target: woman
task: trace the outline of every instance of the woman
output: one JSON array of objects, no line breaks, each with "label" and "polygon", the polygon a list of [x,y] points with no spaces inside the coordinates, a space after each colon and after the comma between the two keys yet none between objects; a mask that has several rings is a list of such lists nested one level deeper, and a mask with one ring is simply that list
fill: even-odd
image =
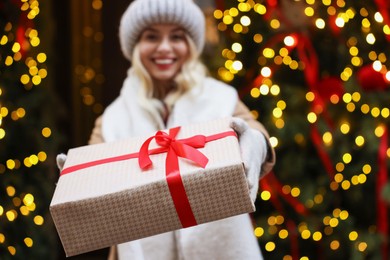
[{"label": "woman", "polygon": [[[239,99],[234,88],[214,79],[206,76],[206,69],[199,60],[204,43],[205,18],[202,12],[192,0],[134,0],[122,16],[119,33],[121,46],[124,56],[132,63],[118,98],[111,104],[97,120],[90,139],[90,144],[112,141],[132,136],[151,134],[158,130],[225,117],[233,117],[231,125],[238,135],[252,200],[256,199],[259,178],[271,170],[274,163],[274,152],[269,144],[267,132],[259,122],[253,119],[248,109]],[[118,245],[111,250],[109,258],[130,259],[262,259],[261,254],[248,213],[226,219]]]}]

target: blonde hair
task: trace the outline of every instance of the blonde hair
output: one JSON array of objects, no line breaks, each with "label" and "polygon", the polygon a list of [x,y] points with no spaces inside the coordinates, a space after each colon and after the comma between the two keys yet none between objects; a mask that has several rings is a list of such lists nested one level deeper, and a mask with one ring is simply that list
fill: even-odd
[{"label": "blonde hair", "polygon": [[[208,73],[206,68],[200,60],[196,46],[192,38],[186,35],[186,39],[189,47],[189,57],[184,63],[178,74],[174,79],[175,87],[167,96],[163,101],[170,107],[181,95],[193,88],[202,86],[203,79],[205,78]],[[149,100],[159,95],[158,94],[158,86],[154,85],[151,77],[142,63],[140,57],[139,46],[138,42],[134,48],[132,59],[132,66],[129,71],[130,75],[138,78],[142,86],[141,99]]]}]

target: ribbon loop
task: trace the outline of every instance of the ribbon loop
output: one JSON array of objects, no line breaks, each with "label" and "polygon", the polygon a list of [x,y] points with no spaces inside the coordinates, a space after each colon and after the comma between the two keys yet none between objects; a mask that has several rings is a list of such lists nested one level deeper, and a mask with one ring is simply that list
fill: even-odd
[{"label": "ribbon loop", "polygon": [[164,132],[162,131],[158,131],[155,136],[156,143],[161,146],[164,147],[169,147],[173,139],[173,138]]},{"label": "ribbon loop", "polygon": [[[138,159],[140,168],[144,170],[149,167],[152,166],[152,162],[150,158],[149,146],[152,140],[155,139],[157,144],[161,147],[163,151],[169,151],[171,148],[175,158],[180,157],[185,158],[195,163],[203,168],[205,168],[208,162],[208,158],[204,154],[197,150],[197,148],[203,148],[206,143],[206,137],[202,135],[193,136],[189,138],[183,139],[175,139],[181,127],[176,127],[170,129],[168,134],[162,131],[158,131],[155,135],[147,139],[142,145],[139,152],[139,157]],[[167,164],[171,159],[173,157],[167,157]],[[166,173],[169,175],[169,172]]]},{"label": "ribbon loop", "polygon": [[171,146],[175,153],[177,157],[180,157],[188,159],[193,162],[202,167],[203,168],[205,168],[208,162],[208,158],[202,153],[193,147],[189,145],[179,142],[174,142]]},{"label": "ribbon loop", "polygon": [[141,169],[145,169],[151,166],[152,165],[152,161],[150,159],[148,149],[150,142],[155,138],[154,136],[149,138],[142,144],[142,145],[139,152],[138,162]]}]

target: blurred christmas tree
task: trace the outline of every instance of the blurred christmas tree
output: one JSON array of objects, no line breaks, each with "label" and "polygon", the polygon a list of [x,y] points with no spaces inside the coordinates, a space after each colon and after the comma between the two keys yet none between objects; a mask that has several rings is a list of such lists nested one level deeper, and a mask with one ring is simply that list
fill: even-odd
[{"label": "blurred christmas tree", "polygon": [[390,78],[390,3],[386,0],[355,1],[335,0],[237,0],[216,0],[215,18],[224,43],[220,53],[224,66],[215,69],[221,79],[237,87],[243,99],[260,121],[265,124],[271,135],[271,141],[277,152],[277,163],[272,173],[262,180],[255,219],[257,227],[255,233],[261,243],[265,259],[389,259],[389,192],[388,173],[390,152],[388,140],[390,92],[389,84]]},{"label": "blurred christmas tree", "polygon": [[49,79],[46,53],[39,51],[44,43],[41,39],[41,35],[49,36],[41,31],[42,25],[37,17],[43,15],[38,1],[31,1],[2,0],[0,4],[0,147],[0,259],[55,259],[57,252],[57,239],[48,209],[56,178],[55,156],[58,143],[55,138],[54,113],[58,107],[54,105],[55,100],[47,87]]}]

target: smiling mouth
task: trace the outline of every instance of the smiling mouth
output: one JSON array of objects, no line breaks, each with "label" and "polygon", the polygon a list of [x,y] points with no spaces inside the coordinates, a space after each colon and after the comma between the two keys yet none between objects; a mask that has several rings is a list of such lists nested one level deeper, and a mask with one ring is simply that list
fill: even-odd
[{"label": "smiling mouth", "polygon": [[158,65],[168,65],[174,63],[175,60],[173,59],[154,59],[154,62]]}]

